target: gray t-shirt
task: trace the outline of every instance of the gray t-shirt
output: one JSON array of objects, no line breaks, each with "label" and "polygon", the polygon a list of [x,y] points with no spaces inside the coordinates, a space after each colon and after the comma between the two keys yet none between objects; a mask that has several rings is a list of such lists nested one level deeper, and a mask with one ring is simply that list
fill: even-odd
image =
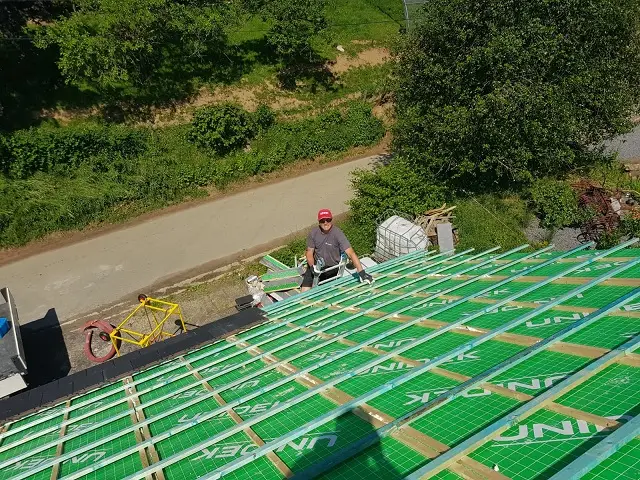
[{"label": "gray t-shirt", "polygon": [[309,234],[307,238],[307,248],[314,248],[315,258],[323,258],[327,267],[334,266],[340,262],[341,253],[351,247],[350,243],[343,232],[337,226],[333,226],[326,234],[318,227],[314,228]]}]

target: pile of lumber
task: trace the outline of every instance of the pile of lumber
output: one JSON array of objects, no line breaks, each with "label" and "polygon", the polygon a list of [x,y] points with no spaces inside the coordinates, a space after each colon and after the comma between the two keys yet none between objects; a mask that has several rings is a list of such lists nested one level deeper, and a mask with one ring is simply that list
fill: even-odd
[{"label": "pile of lumber", "polygon": [[[426,211],[425,213],[416,217],[414,223],[420,226],[425,232],[431,245],[438,245],[437,234],[437,225],[444,223],[453,223],[454,216],[453,211],[455,210],[456,206],[447,207],[447,205],[443,203],[442,207]],[[453,228],[454,240],[456,244],[458,240],[457,229]]]}]

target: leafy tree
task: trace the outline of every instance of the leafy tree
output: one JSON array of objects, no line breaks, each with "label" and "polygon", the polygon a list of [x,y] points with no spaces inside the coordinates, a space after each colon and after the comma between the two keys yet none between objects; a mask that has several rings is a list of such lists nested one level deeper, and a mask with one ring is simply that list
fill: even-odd
[{"label": "leafy tree", "polygon": [[379,167],[375,170],[360,170],[353,173],[352,182],[354,197],[350,202],[350,206],[353,220],[357,223],[371,228],[376,225],[381,216],[387,211],[394,210],[411,215],[415,215],[423,213],[427,210],[438,207],[447,201],[447,189],[442,185],[436,185],[427,181],[413,168],[402,160],[395,160],[388,165]]},{"label": "leafy tree", "polygon": [[592,147],[608,137],[627,131],[631,127],[629,117],[640,104],[640,2],[633,0],[432,0],[424,5],[419,18],[399,53],[396,74],[398,81],[396,96],[397,114],[394,147],[410,164],[440,181],[448,181],[457,188],[483,190],[528,183],[537,176],[556,175],[594,161],[598,156]]},{"label": "leafy tree", "polygon": [[[11,1],[0,2],[0,86],[0,128],[10,129],[23,121],[25,117],[32,117],[33,110],[40,108],[46,95],[55,87],[59,80],[51,52],[45,52],[35,49],[29,39],[27,27],[51,20],[55,16],[67,10],[70,4],[65,0],[35,0],[27,2]],[[33,118],[28,118],[27,124]]]},{"label": "leafy tree", "polygon": [[128,86],[148,85],[163,70],[177,69],[166,65],[179,58],[188,69],[188,60],[201,59],[220,53],[226,42],[224,27],[228,8],[223,0],[214,1],[196,0],[76,0],[73,12],[41,30],[36,43],[41,47],[56,45],[60,51],[59,67],[67,82],[83,87],[89,86],[99,91],[112,91]]},{"label": "leafy tree", "polygon": [[273,23],[267,35],[267,41],[287,65],[298,63],[304,63],[314,59],[314,52],[311,42],[313,37],[325,29],[327,24],[324,14],[325,0],[278,0],[267,3],[264,10]]}]

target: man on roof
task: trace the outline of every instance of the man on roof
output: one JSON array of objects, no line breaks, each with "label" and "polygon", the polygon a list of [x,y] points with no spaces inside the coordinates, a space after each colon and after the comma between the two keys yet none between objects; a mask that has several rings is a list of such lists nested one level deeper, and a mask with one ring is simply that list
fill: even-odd
[{"label": "man on roof", "polygon": [[[347,255],[358,272],[360,282],[374,283],[373,277],[364,270],[357,255],[342,230],[333,224],[333,217],[331,211],[327,209],[321,209],[318,213],[318,228],[314,228],[308,235],[307,240],[306,256],[308,267],[303,277],[300,291],[308,291],[312,286],[314,273],[320,273],[324,269],[338,265],[344,252]],[[331,278],[337,275],[339,269],[335,268],[320,274],[320,281]]]}]

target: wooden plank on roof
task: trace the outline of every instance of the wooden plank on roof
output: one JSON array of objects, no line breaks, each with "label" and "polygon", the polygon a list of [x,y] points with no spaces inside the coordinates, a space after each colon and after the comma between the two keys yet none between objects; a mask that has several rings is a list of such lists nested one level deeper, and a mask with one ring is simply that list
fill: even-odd
[{"label": "wooden plank on roof", "polygon": [[[67,427],[66,423],[69,418],[69,412],[68,408],[71,406],[71,401],[67,400],[65,404],[65,411],[63,417],[63,424],[60,431],[59,435],[60,441],[56,447],[55,457],[59,457],[63,454],[64,438],[66,431]],[[57,480],[59,477],[60,468],[61,464],[57,462],[53,467],[51,473],[50,480]]]},{"label": "wooden plank on roof", "polygon": [[[282,474],[287,478],[293,477],[293,473],[285,463],[273,452],[269,452],[266,456],[276,468]],[[186,368],[191,371],[194,377],[201,381],[204,388],[211,392],[215,389],[206,381],[204,379],[199,372],[195,371],[193,367],[183,356],[177,357],[182,361]],[[258,435],[255,432],[251,427],[246,427],[244,431],[254,444],[260,447],[265,444],[264,440]],[[244,421],[231,407],[227,412],[232,419],[236,424],[240,424]],[[219,393],[214,393],[213,397],[220,406],[224,406],[227,403]]]}]

